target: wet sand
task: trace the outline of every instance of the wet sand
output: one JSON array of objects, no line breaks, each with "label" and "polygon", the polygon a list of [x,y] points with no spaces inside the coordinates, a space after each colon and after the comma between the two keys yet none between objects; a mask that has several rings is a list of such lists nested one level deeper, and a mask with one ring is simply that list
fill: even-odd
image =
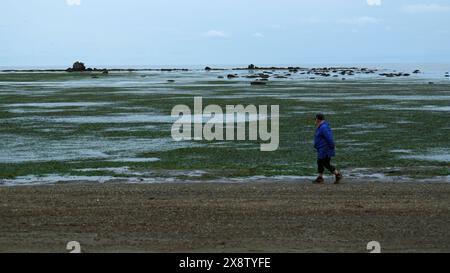
[{"label": "wet sand", "polygon": [[301,183],[267,181],[247,184],[213,183],[168,184],[101,184],[77,183],[41,186],[0,187],[0,252],[68,252],[65,248],[68,241],[79,241],[83,252],[293,252],[366,252],[367,241],[380,241],[383,252],[450,252],[450,183],[376,183],[352,181],[341,185],[316,185]]}]

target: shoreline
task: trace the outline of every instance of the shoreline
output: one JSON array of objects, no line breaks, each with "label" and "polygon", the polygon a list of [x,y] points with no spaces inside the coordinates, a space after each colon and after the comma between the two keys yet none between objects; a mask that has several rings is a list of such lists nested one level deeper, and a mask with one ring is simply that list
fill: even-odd
[{"label": "shoreline", "polygon": [[79,241],[83,252],[367,252],[366,245],[369,241],[380,241],[383,252],[450,252],[450,236],[447,229],[450,224],[450,183],[384,183],[372,182],[316,185],[303,183],[266,181],[242,183],[206,183],[124,184],[72,183],[52,185],[9,187],[0,187],[0,218],[0,252],[66,252],[66,242]]},{"label": "shoreline", "polygon": [[[92,176],[92,179],[86,179],[82,177],[72,176],[68,176],[42,177],[39,181],[35,181],[10,179],[0,179],[0,188],[5,187],[34,187],[47,186],[70,185],[115,185],[119,184],[128,185],[177,184],[187,185],[204,184],[258,184],[283,183],[306,184],[310,184],[315,180],[316,176],[294,176],[283,175],[279,176],[265,176],[243,177],[228,178],[204,179],[193,179],[164,178],[158,177],[152,178],[130,177],[110,177]],[[416,178],[404,176],[386,176],[378,178],[374,178],[371,176],[355,176],[351,177],[345,176],[343,184],[355,184],[374,183],[387,184],[391,183],[400,184],[450,184],[450,176],[438,176],[423,178]],[[334,178],[330,175],[324,177],[325,179],[325,184],[333,184]]]},{"label": "shoreline", "polygon": [[142,68],[100,68],[94,68],[90,70],[78,71],[69,71],[63,68],[53,69],[0,69],[0,72],[101,72],[105,69],[109,71],[200,71],[198,70],[207,71],[237,70],[296,70],[314,70],[326,68],[329,69],[343,69],[347,70],[351,69],[354,70],[361,69],[365,70],[370,68],[365,67],[345,66],[338,66],[316,67],[285,66],[264,66],[260,67],[256,66],[252,67],[212,67],[206,66],[202,68],[184,68],[178,67]]},{"label": "shoreline", "polygon": [[[248,68],[244,67],[224,68],[213,68],[206,66],[208,67],[195,69],[193,68],[106,68],[98,69],[96,68],[88,70],[80,71],[69,71],[66,69],[4,69],[0,70],[1,73],[16,72],[28,73],[39,72],[57,72],[80,73],[88,73],[108,71],[111,72],[178,72],[201,71],[261,71],[265,70],[288,71],[292,72],[297,71],[317,71],[325,69],[323,68],[292,67],[260,67]],[[335,70],[341,70],[345,71],[356,70],[360,70],[364,71],[369,69],[368,68],[348,67],[330,67],[326,69]],[[377,69],[372,69],[375,71]]]},{"label": "shoreline", "polygon": [[[211,67],[207,66],[203,68],[181,68],[177,67],[157,68],[86,68],[81,62],[82,67],[76,67],[78,61],[74,66],[66,69],[61,68],[53,69],[0,69],[0,73],[65,73],[79,75],[92,75],[95,77],[97,74],[106,75],[110,73],[121,73],[126,72],[128,73],[139,72],[226,72],[231,73],[226,75],[219,75],[218,78],[223,79],[233,79],[242,77],[251,79],[262,78],[257,80],[255,84],[264,84],[269,78],[278,79],[286,79],[290,78],[294,75],[299,75],[304,76],[311,80],[317,77],[328,78],[336,78],[340,80],[345,80],[360,76],[373,76],[385,78],[416,78],[415,75],[424,75],[428,73],[423,70],[415,68],[404,69],[384,68],[379,67],[375,68],[370,68],[367,66],[342,66],[336,65],[307,67],[309,66],[263,66],[259,67],[252,64],[247,67]],[[450,76],[448,71],[441,71],[443,78],[447,80]],[[245,76],[236,73],[248,72],[249,75]],[[437,72],[435,71],[436,76],[429,78],[442,78],[437,76]],[[275,73],[285,73],[279,75]],[[428,83],[433,85],[433,82]]]}]

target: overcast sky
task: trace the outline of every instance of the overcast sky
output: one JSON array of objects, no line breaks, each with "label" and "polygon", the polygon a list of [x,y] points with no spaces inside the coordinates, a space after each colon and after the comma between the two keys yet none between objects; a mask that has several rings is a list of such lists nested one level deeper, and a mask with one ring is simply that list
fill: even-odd
[{"label": "overcast sky", "polygon": [[370,63],[437,62],[450,62],[450,0],[445,0],[0,0],[0,66],[67,66],[77,59],[93,65],[182,65],[257,64]]}]

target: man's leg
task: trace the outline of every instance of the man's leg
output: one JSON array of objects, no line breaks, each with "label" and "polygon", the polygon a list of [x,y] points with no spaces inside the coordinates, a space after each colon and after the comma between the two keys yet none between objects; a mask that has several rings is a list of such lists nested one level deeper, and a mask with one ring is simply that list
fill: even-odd
[{"label": "man's leg", "polygon": [[331,165],[331,158],[326,158],[323,160],[323,164],[325,168],[331,172],[331,173],[336,174],[336,169],[335,167]]},{"label": "man's leg", "polygon": [[324,165],[331,173],[335,175],[335,184],[338,184],[342,178],[342,176],[340,172],[333,166],[331,164],[331,158],[326,158],[324,161]]},{"label": "man's leg", "polygon": [[324,170],[324,163],[323,159],[319,159],[317,160],[318,170],[318,176],[314,182],[315,183],[319,183],[319,184],[324,182],[323,176]]}]

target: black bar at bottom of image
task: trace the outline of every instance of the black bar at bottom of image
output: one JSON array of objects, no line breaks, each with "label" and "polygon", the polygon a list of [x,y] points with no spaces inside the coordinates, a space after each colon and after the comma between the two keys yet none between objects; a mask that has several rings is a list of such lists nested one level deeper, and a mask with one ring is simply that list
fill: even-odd
[{"label": "black bar at bottom of image", "polygon": [[[437,254],[316,254],[303,254],[291,253],[287,254],[277,253],[260,254],[228,253],[213,254],[203,253],[171,253],[165,254],[161,253],[145,254],[84,254],[8,254],[0,255],[3,266],[9,265],[16,269],[27,267],[37,270],[41,268],[47,270],[79,271],[87,269],[110,270],[124,270],[139,269],[139,272],[267,272],[300,272],[311,269],[318,270],[339,270],[337,269],[372,271],[381,272],[387,268],[386,263],[390,267],[392,263],[399,265],[404,269],[416,269],[430,263],[430,258],[432,265],[443,264],[446,259],[447,255]],[[427,260],[423,259],[426,255]]]}]

